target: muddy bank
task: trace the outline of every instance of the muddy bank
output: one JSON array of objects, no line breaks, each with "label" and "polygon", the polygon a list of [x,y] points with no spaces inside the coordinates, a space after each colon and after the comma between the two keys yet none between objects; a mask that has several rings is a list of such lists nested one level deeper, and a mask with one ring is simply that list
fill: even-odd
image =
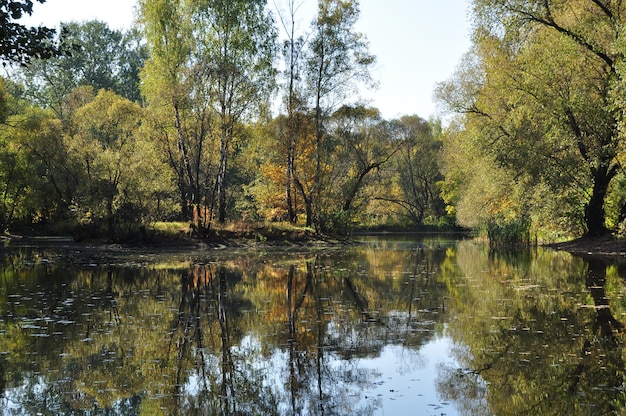
[{"label": "muddy bank", "polygon": [[557,250],[561,250],[569,252],[573,254],[601,256],[608,257],[626,257],[626,239],[617,239],[608,235],[607,237],[595,237],[591,238],[587,237],[565,242],[544,245]]}]

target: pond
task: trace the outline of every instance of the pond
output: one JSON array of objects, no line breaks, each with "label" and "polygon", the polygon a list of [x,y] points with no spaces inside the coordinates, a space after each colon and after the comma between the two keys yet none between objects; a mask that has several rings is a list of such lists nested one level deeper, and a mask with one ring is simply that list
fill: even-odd
[{"label": "pond", "polygon": [[322,415],[555,415],[624,414],[626,378],[624,335],[626,320],[626,263],[581,257],[541,248],[519,252],[493,252],[481,244],[448,235],[398,237],[363,237],[360,244],[325,249],[279,248],[253,249],[139,250],[77,246],[66,240],[12,243],[0,249],[0,407],[2,415]]}]

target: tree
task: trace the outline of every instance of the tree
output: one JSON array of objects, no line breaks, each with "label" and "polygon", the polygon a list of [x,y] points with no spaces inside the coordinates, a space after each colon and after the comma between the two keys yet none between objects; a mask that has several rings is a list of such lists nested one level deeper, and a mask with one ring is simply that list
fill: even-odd
[{"label": "tree", "polygon": [[60,117],[64,117],[66,111],[63,107],[67,95],[78,86],[91,86],[93,90],[108,89],[132,101],[140,102],[139,74],[147,58],[147,47],[141,43],[138,32],[134,30],[125,33],[119,30],[111,30],[105,22],[94,20],[81,23],[72,22],[64,24],[64,32],[60,38],[60,42],[73,46],[72,55],[62,55],[46,59],[33,59],[29,66],[20,70],[28,96],[36,103],[42,106],[52,108]]},{"label": "tree", "polygon": [[[5,63],[17,63],[21,65],[26,65],[30,62],[32,58],[40,58],[44,59],[49,58],[61,53],[62,49],[60,44],[54,42],[55,30],[42,26],[29,28],[22,24],[15,22],[25,15],[31,15],[33,11],[33,0],[2,0],[0,3],[0,59]],[[34,0],[43,4],[46,0]]]},{"label": "tree", "polygon": [[358,213],[364,210],[370,200],[382,196],[378,193],[365,194],[364,190],[371,176],[385,167],[399,149],[398,143],[393,141],[388,123],[382,119],[377,109],[360,106],[351,107],[346,105],[338,109],[332,116],[328,124],[329,134],[327,146],[329,154],[328,165],[326,169],[327,182],[324,194],[320,196],[320,207],[318,213],[318,219],[323,228],[336,232],[342,232],[353,222]]},{"label": "tree", "polygon": [[198,47],[203,59],[201,63],[205,75],[209,80],[210,93],[217,116],[217,128],[219,136],[219,160],[216,186],[218,197],[218,221],[222,223],[226,218],[228,178],[227,174],[232,142],[237,135],[239,123],[249,120],[267,107],[274,86],[275,78],[274,62],[276,45],[276,33],[273,20],[266,8],[266,0],[206,0],[196,3],[196,26],[194,30],[199,40]]},{"label": "tree", "polygon": [[279,13],[280,22],[287,37],[283,44],[283,57],[285,64],[284,77],[286,82],[283,102],[287,111],[286,129],[282,130],[279,138],[286,143],[284,154],[285,162],[285,199],[288,220],[292,223],[297,222],[297,215],[293,193],[295,172],[295,159],[297,152],[302,120],[301,113],[305,111],[302,80],[302,71],[305,41],[303,36],[296,36],[296,14],[302,3],[298,5],[295,0],[287,0],[288,14]]},{"label": "tree", "polygon": [[475,24],[473,53],[466,57],[462,69],[451,82],[440,87],[439,96],[455,110],[465,114],[465,123],[478,133],[474,135],[484,152],[502,166],[527,177],[536,185],[545,184],[552,192],[552,197],[577,193],[583,203],[583,219],[587,235],[598,235],[607,232],[605,205],[610,185],[619,171],[618,155],[621,151],[621,140],[618,128],[619,114],[612,99],[617,79],[617,65],[623,58],[621,50],[616,47],[622,23],[623,5],[610,2],[584,0],[570,1],[555,0],[549,1],[478,0],[474,2]]},{"label": "tree", "polygon": [[150,57],[146,63],[142,76],[144,93],[148,104],[148,122],[151,127],[151,134],[175,176],[180,200],[181,214],[184,220],[194,220],[197,227],[206,226],[198,214],[204,211],[203,207],[212,207],[216,161],[214,156],[217,152],[212,137],[214,118],[206,79],[199,64],[192,64],[205,60],[197,52],[191,26],[191,12],[187,4],[181,1],[143,0],[139,2],[139,23],[150,48]]},{"label": "tree", "polygon": [[440,168],[440,161],[442,144],[441,139],[436,133],[438,125],[434,122],[428,122],[417,116],[405,116],[394,122],[397,138],[401,143],[395,159],[395,176],[397,180],[397,188],[400,192],[392,198],[383,198],[401,206],[406,214],[415,225],[422,225],[428,215],[437,218],[444,216],[443,206],[440,194],[439,182],[443,179]]},{"label": "tree", "polygon": [[[247,187],[250,197],[256,205],[256,213],[268,221],[287,220],[291,222],[296,220],[298,215],[304,213],[304,207],[298,192],[291,192],[291,213],[289,209],[289,204],[285,197],[285,182],[287,166],[297,167],[300,173],[298,179],[301,186],[308,190],[312,185],[312,176],[306,175],[314,172],[314,133],[312,117],[300,112],[295,112],[290,120],[288,115],[282,114],[263,124],[258,136],[258,140],[248,147],[249,151],[255,155],[257,171],[254,181]],[[298,130],[294,134],[293,126]],[[290,151],[288,146],[294,146]],[[292,220],[292,213],[296,218]],[[286,158],[287,153],[291,155]]]},{"label": "tree", "polygon": [[104,225],[109,238],[114,239],[121,230],[122,225],[142,224],[151,219],[150,214],[154,213],[158,192],[168,188],[168,171],[162,168],[152,143],[142,139],[139,130],[142,119],[142,109],[136,104],[107,90],[101,90],[92,100],[81,107],[74,114],[75,134],[67,138],[68,151],[73,159],[79,161],[83,170],[83,180],[78,191],[73,208],[81,222],[89,227]]},{"label": "tree", "polygon": [[[355,31],[354,27],[359,15],[358,1],[319,0],[317,15],[312,24],[313,28],[312,37],[308,47],[304,72],[311,111],[313,115],[315,130],[315,144],[313,184],[307,192],[300,179],[302,173],[298,172],[295,178],[295,182],[305,202],[307,227],[313,225],[319,197],[324,191],[324,174],[327,155],[325,148],[327,121],[334,110],[345,101],[349,93],[355,92],[360,83],[373,84],[369,70],[376,58],[369,53],[367,41],[363,34]],[[319,228],[319,223],[315,225]]]},{"label": "tree", "polygon": [[60,122],[53,112],[30,106],[21,96],[22,92],[18,85],[8,80],[0,79],[0,153],[0,174],[2,185],[0,192],[0,226],[4,230],[9,229],[15,224],[35,224],[63,218],[64,207],[48,181],[48,163],[52,156],[62,151],[62,131]]},{"label": "tree", "polygon": [[189,218],[194,210],[208,211],[211,220],[215,204],[218,210],[217,219],[225,222],[228,202],[227,192],[233,141],[240,135],[243,122],[250,121],[267,107],[274,81],[275,32],[273,22],[265,8],[265,1],[235,1],[169,2],[158,0],[145,0],[140,3],[141,16],[140,20],[151,48],[152,53],[144,74],[145,88],[151,106],[159,106],[170,113],[171,120],[160,129],[162,137],[167,137],[166,153],[177,175],[183,206],[191,205],[191,209],[183,209],[183,215]]},{"label": "tree", "polygon": [[30,171],[27,158],[23,150],[20,145],[12,140],[16,131],[10,126],[3,125],[0,129],[0,175],[0,181],[2,184],[0,191],[0,227],[2,227],[2,231],[7,231],[17,217],[19,218],[26,214],[23,208],[27,198],[29,185],[28,180]]}]

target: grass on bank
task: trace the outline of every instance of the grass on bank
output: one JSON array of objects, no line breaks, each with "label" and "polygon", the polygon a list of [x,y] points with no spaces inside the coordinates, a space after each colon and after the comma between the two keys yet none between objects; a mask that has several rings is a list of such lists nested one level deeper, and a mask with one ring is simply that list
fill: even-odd
[{"label": "grass on bank", "polygon": [[201,237],[211,240],[240,239],[253,240],[263,242],[270,241],[301,241],[310,238],[315,235],[315,231],[309,227],[302,227],[286,222],[248,222],[239,221],[235,222],[228,222],[224,224],[216,224],[201,234],[197,232],[189,222],[156,222],[150,227],[156,238],[168,240],[184,239]]}]

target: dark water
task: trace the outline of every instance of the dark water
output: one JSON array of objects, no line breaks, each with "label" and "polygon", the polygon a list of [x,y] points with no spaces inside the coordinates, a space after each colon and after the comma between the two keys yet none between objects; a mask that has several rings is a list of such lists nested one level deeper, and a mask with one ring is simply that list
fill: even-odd
[{"label": "dark water", "polygon": [[324,250],[205,250],[170,252],[84,248],[60,241],[35,246],[23,244],[0,249],[0,409],[2,415],[237,415],[591,415],[624,414],[626,378],[624,335],[626,320],[626,265],[597,259],[581,259],[562,252],[539,249],[525,252],[494,253],[481,245],[447,236],[362,239],[365,244]]}]

